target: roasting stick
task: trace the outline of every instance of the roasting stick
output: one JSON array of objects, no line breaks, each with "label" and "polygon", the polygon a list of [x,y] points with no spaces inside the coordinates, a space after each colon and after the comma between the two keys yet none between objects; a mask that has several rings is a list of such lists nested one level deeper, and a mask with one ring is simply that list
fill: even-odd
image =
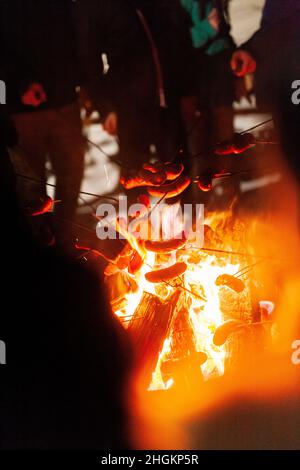
[{"label": "roasting stick", "polygon": [[262,122],[253,126],[250,128],[239,133],[242,135],[246,133],[250,132],[266,124],[273,122],[273,118],[269,118],[269,119]]},{"label": "roasting stick", "polygon": [[[258,258],[273,259],[269,257],[262,257],[255,255],[250,255],[245,253],[229,252],[229,251],[204,248],[201,249],[204,251],[211,251],[230,254],[234,255],[245,256],[249,256]],[[112,197],[103,195],[99,195],[94,193],[79,191],[79,194],[82,194],[98,198],[103,198],[112,200],[118,203],[117,199]],[[269,119],[258,124],[240,133],[242,135],[268,123],[273,121],[273,119]],[[148,214],[148,216],[159,206],[168,194],[167,191],[160,199],[151,209]],[[94,233],[94,232],[86,227],[74,223],[65,219],[66,220],[61,220],[66,223],[70,223],[84,230]],[[40,184],[40,182],[30,177],[20,174],[16,174],[17,176],[31,181],[37,184]],[[93,142],[87,139],[91,144],[104,154],[108,156],[103,150],[102,148]],[[190,134],[198,124],[198,121],[192,127],[189,132]],[[56,187],[56,185],[50,183],[46,183],[47,186],[52,187]],[[189,157],[191,158],[198,157],[201,155],[200,154]],[[94,207],[92,205],[88,204],[94,211]],[[229,176],[229,175],[224,175],[224,177]],[[65,120],[63,116],[60,117]],[[194,293],[190,292],[191,293],[194,295]],[[230,175],[234,176],[234,174]],[[96,217],[98,220],[100,219]]]},{"label": "roasting stick", "polygon": [[155,210],[156,210],[166,197],[168,193],[167,191],[159,200],[159,201],[156,202],[151,209],[147,214],[147,219],[154,211]]},{"label": "roasting stick", "polygon": [[267,260],[261,260],[251,265],[245,267],[239,271],[235,274],[234,273],[234,277],[240,278],[241,277],[247,274],[252,270],[254,269],[254,267],[266,261]]},{"label": "roasting stick", "polygon": [[[266,124],[273,121],[273,119],[269,119],[267,120],[262,122],[240,133],[240,135],[242,135],[248,132]],[[233,173],[227,173],[223,175],[219,175],[219,178],[223,178],[235,176],[242,173],[246,173],[250,171],[245,171],[247,170],[239,172]],[[165,199],[169,192],[166,192],[155,205],[148,214],[148,216],[151,215],[152,211]],[[197,120],[196,122],[191,128],[188,132],[187,135],[188,135],[193,132],[194,128],[198,126],[199,122]],[[203,156],[203,154],[197,154],[184,159],[182,160],[187,160],[198,157]],[[214,149],[215,146],[211,146],[211,149]],[[180,153],[180,148],[179,151]],[[198,181],[193,181],[196,182]]]},{"label": "roasting stick", "polygon": [[199,251],[214,252],[222,254],[226,254],[231,255],[245,257],[259,258],[263,260],[278,261],[283,262],[283,260],[278,258],[262,256],[263,255],[256,255],[247,253],[231,251],[223,250],[219,249],[207,248],[206,247],[200,248],[195,246],[191,246],[187,249],[184,248],[177,250],[180,251],[196,250]]},{"label": "roasting stick", "polygon": [[[262,126],[271,122],[273,122],[273,118],[271,118],[269,119],[264,121],[254,126],[239,133],[241,135],[243,135],[252,131]],[[207,155],[200,153],[189,156],[188,158],[185,158],[185,160],[190,160],[195,158],[204,157]],[[269,142],[259,141],[256,143],[268,144],[268,143],[272,144],[276,144],[276,142]],[[215,144],[210,147],[212,151],[215,147]],[[220,142],[220,144],[224,143],[226,142]]]},{"label": "roasting stick", "polygon": [[[106,261],[117,266],[117,263],[116,263],[112,260],[105,256],[104,254],[97,250],[91,248],[89,249],[84,251],[84,253],[77,258],[79,259],[89,253],[95,252]],[[82,248],[80,246],[76,244],[75,247],[79,246],[78,247],[78,249]]]},{"label": "roasting stick", "polygon": [[[240,277],[246,274],[250,271],[257,265],[269,260],[276,261],[282,261],[276,258],[257,255],[253,255],[248,253],[237,252],[218,249],[205,248],[201,248],[202,251],[214,252],[231,255],[246,257],[260,258],[261,259],[252,265],[243,268],[234,275],[236,277]],[[201,299],[201,300],[205,300],[200,296],[191,291],[181,284],[180,287],[188,292],[193,295]],[[176,287],[166,281],[162,281],[167,285],[174,288]],[[91,215],[101,222],[101,219],[94,214]],[[199,250],[199,247],[189,247],[189,249],[195,249]],[[151,270],[152,266],[147,263],[145,263]],[[177,251],[189,251],[183,248]],[[119,240],[125,244],[125,240]],[[81,229],[85,227],[80,226]],[[93,208],[89,203],[88,205]],[[162,202],[158,201],[158,204]],[[181,281],[181,278],[178,279]],[[88,231],[92,232],[91,230]]]},{"label": "roasting stick", "polygon": [[[105,195],[102,195],[90,192],[84,191],[79,191],[79,194],[90,196],[100,199],[106,199],[111,200],[117,203],[118,203],[118,199],[114,197]],[[220,177],[220,178],[224,178],[228,177],[235,176],[242,174],[250,173],[256,170],[248,169],[250,170],[245,170],[233,173],[227,173],[221,176]],[[16,173],[16,176],[21,178],[32,182],[40,186],[41,182],[29,176],[18,173]],[[150,216],[153,211],[154,211],[159,204],[161,204],[165,198],[168,193],[165,193],[158,202],[155,203],[154,206],[149,213]],[[58,185],[50,183],[46,182],[46,186],[54,188]],[[71,195],[73,192],[69,190],[67,190]],[[266,171],[269,168],[265,168]],[[196,182],[198,181],[193,181]]]},{"label": "roasting stick", "polygon": [[[199,295],[195,293],[181,284],[179,286],[175,286],[171,284],[166,281],[164,281],[162,282],[173,288],[179,288],[187,292],[193,296],[199,299],[199,300],[206,301],[206,299],[205,299]],[[180,280],[181,282],[181,279]]]},{"label": "roasting stick", "polygon": [[[255,322],[250,322],[248,321],[244,323],[245,325],[245,326],[249,327],[257,325],[274,324],[274,321],[270,320],[265,320],[267,321]],[[180,328],[172,330],[177,333],[179,332],[188,331],[189,331],[189,328]]]},{"label": "roasting stick", "polygon": [[[219,180],[223,179],[230,178],[241,175],[246,175],[250,173],[254,172],[257,170],[255,168],[251,168],[253,169],[242,170],[234,172],[229,172],[216,174],[213,178],[213,179],[217,179]],[[260,172],[267,171],[271,170],[270,169],[269,167],[265,167],[260,169]],[[196,179],[192,182],[194,183],[198,183],[199,181],[196,176]]]},{"label": "roasting stick", "polygon": [[[180,280],[180,285],[178,286],[174,286],[174,285],[170,283],[165,280],[161,282],[163,283],[174,289],[174,288],[178,288],[177,287],[183,290],[184,290],[192,295],[197,298],[203,301],[205,301],[206,300],[199,295],[193,292],[184,286],[182,285],[182,281],[180,277],[178,275],[179,282]],[[154,268],[149,263],[145,262],[143,263],[152,270]]]},{"label": "roasting stick", "polygon": [[[81,194],[94,197],[97,198],[107,199],[112,200],[117,203],[119,199],[109,196],[96,194],[94,193],[83,191],[79,191],[79,194]],[[39,185],[41,184],[41,181],[39,181],[33,178],[26,175],[20,174],[21,173],[16,173],[16,176],[27,180]],[[52,184],[47,182],[46,185],[47,186],[51,187],[56,188],[57,185],[56,184]],[[69,190],[66,191],[70,193],[71,194],[73,194],[73,192]]]},{"label": "roasting stick", "polygon": [[[89,192],[83,191],[79,191],[79,194],[90,196],[97,198],[103,198],[112,200],[118,203],[117,199],[109,196],[101,195]],[[269,119],[258,124],[240,133],[242,135],[268,123],[273,121],[273,119]],[[42,181],[39,181],[31,177],[18,173],[15,175],[22,178],[40,185]],[[112,157],[105,153],[101,147],[90,140],[86,139],[89,143],[99,150],[103,154],[104,154],[110,158]],[[198,120],[191,128],[188,133],[188,135],[198,126]],[[185,159],[186,160],[202,156],[202,154],[197,154]],[[47,186],[56,188],[56,184],[46,183]],[[166,193],[156,205],[161,203],[164,199],[168,193]],[[65,118],[61,116],[64,121],[66,122]],[[71,126],[73,124],[67,123]],[[121,162],[115,162],[119,164]],[[21,147],[20,147],[23,152]]]},{"label": "roasting stick", "polygon": [[[240,135],[242,135],[254,130],[268,123],[273,122],[273,118],[266,120],[248,129],[247,129],[240,133]],[[248,173],[255,170],[241,170],[241,171],[233,173],[225,173],[224,175],[220,175],[217,177],[222,178],[228,178],[236,176],[240,174],[243,174]],[[151,215],[152,211],[165,199],[168,194],[168,192],[167,191],[161,198],[155,206],[151,210],[149,214],[150,215]],[[189,160],[194,158],[198,158],[201,156],[205,156],[202,154],[197,154],[183,159],[185,160]],[[257,141],[257,143],[266,144],[276,144],[276,142],[261,141]],[[196,125],[192,126],[188,134],[192,132],[198,123],[196,121]],[[215,148],[211,145],[211,149]],[[198,181],[194,181],[192,182],[196,182]]]},{"label": "roasting stick", "polygon": [[94,234],[94,230],[90,229],[87,227],[74,222],[70,220],[61,218],[57,218],[57,220],[66,224],[68,224],[73,225],[73,226],[81,229],[87,232],[92,233]]},{"label": "roasting stick", "polygon": [[[83,139],[95,148],[97,149],[104,155],[108,158],[112,160],[112,161],[120,166],[121,166],[121,162],[113,157],[103,150],[103,148],[98,144],[97,144],[84,135],[83,134]],[[68,125],[68,127],[74,129],[74,125],[67,119],[65,117],[61,111],[57,110],[56,109],[56,113],[64,123]]]},{"label": "roasting stick", "polygon": [[84,204],[89,207],[89,208],[93,210],[93,213],[91,215],[93,216],[96,210],[96,209],[92,203],[88,202],[80,195],[79,194],[79,198],[83,203]]}]

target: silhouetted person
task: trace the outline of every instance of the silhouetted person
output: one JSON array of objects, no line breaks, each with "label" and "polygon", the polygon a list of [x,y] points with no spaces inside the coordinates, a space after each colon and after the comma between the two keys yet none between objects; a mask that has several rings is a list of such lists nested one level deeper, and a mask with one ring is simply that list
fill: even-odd
[{"label": "silhouetted person", "polygon": [[[188,18],[181,6],[179,0],[154,0],[79,0],[78,4],[82,11],[80,15],[84,41],[88,41],[81,51],[81,61],[86,63],[86,74],[89,79],[91,93],[104,121],[105,129],[112,134],[118,135],[120,143],[120,158],[124,171],[140,168],[152,155],[150,147],[155,145],[156,157],[164,161],[169,161],[174,159],[180,145],[184,139],[180,111],[182,101],[192,93],[194,80],[193,67],[193,51],[188,29]],[[107,55],[109,70],[103,75],[100,58],[103,53]]]},{"label": "silhouetted person", "polygon": [[125,383],[130,360],[127,341],[123,331],[114,319],[107,303],[98,279],[75,262],[63,258],[52,250],[40,247],[32,238],[23,216],[18,207],[14,190],[15,178],[2,138],[0,154],[0,193],[2,220],[0,236],[1,246],[1,290],[0,339],[6,343],[6,365],[0,365],[0,449],[79,449],[86,448],[107,449],[128,447],[125,405]]},{"label": "silhouetted person", "polygon": [[231,66],[237,75],[242,76],[248,72],[252,72],[256,69],[256,90],[258,101],[258,106],[262,109],[272,112],[286,159],[298,182],[300,183],[300,163],[299,144],[300,122],[300,105],[296,105],[292,100],[293,91],[292,86],[294,81],[299,79],[300,71],[299,49],[300,45],[300,2],[296,0],[266,0],[260,29],[244,44],[233,54]]},{"label": "silhouetted person", "polygon": [[18,133],[20,145],[36,178],[41,181],[41,196],[46,194],[46,160],[49,159],[56,178],[56,198],[65,203],[56,205],[55,212],[57,219],[57,237],[61,244],[72,243],[72,231],[60,223],[60,219],[73,220],[76,214],[77,200],[84,169],[84,144],[82,136],[82,127],[77,97],[76,88],[80,84],[76,27],[75,22],[75,3],[71,0],[50,0],[39,2],[32,0],[2,0],[0,5],[0,79],[5,80],[7,91],[7,103]]},{"label": "silhouetted person", "polygon": [[234,78],[230,68],[230,58],[235,45],[230,33],[230,25],[224,2],[217,0],[180,0],[182,6],[188,14],[190,19],[189,30],[195,51],[197,68],[197,84],[196,82],[198,116],[195,115],[189,126],[195,125],[190,137],[190,143],[192,154],[207,154],[215,143],[232,139],[234,130],[233,122]]}]

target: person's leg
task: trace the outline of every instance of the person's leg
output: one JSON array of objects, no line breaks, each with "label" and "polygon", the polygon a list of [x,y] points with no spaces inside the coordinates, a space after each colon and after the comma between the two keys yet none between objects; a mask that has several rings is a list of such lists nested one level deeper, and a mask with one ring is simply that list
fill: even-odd
[{"label": "person's leg", "polygon": [[181,118],[179,105],[176,101],[169,103],[168,108],[158,108],[157,110],[153,110],[153,118],[155,126],[154,142],[157,152],[157,157],[164,162],[172,162],[177,156],[179,151],[184,145],[184,132],[182,120]]},{"label": "person's leg", "polygon": [[215,145],[216,143],[230,140],[233,138],[234,130],[234,115],[233,106],[220,106],[216,107],[211,110],[212,127],[211,138],[211,145]]},{"label": "person's leg", "polygon": [[210,145],[214,145],[219,142],[233,139],[234,128],[233,119],[234,121],[233,103],[235,94],[234,85],[234,77],[230,67],[231,51],[227,50],[209,58],[209,72],[211,83],[211,93],[209,105],[211,122],[210,129]]},{"label": "person's leg", "polygon": [[[193,182],[199,176],[206,172],[206,171],[211,165],[211,160],[209,157],[209,110],[203,99],[190,97],[192,98],[183,100],[181,108],[185,130],[186,150],[184,163],[186,172],[190,175]],[[195,183],[192,183],[190,187],[186,192],[185,197],[185,203],[202,203],[207,204],[210,198],[210,194],[201,192]],[[207,95],[209,95],[209,87],[207,90]]]},{"label": "person's leg", "polygon": [[[197,56],[197,72],[195,93],[195,97],[184,98],[181,103],[181,110],[186,134],[187,150],[186,170],[190,173],[193,182],[197,176],[202,176],[212,164],[209,154],[210,116],[210,108],[212,89],[212,82],[210,61],[206,54],[198,51]],[[190,186],[186,196],[186,201],[196,203],[203,203],[207,205],[210,199],[210,193],[205,193],[199,190],[195,183]]]},{"label": "person's leg", "polygon": [[16,129],[18,137],[19,150],[13,151],[13,162],[18,174],[37,180],[41,184],[37,184],[20,176],[18,183],[25,203],[31,202],[29,201],[35,198],[39,195],[46,195],[45,176],[45,166],[47,151],[47,112],[43,112],[22,113],[13,115],[12,119]]},{"label": "person's leg", "polygon": [[56,189],[55,198],[62,201],[56,205],[54,214],[57,225],[57,235],[63,241],[71,241],[73,231],[72,228],[72,223],[75,219],[79,193],[84,171],[84,142],[82,134],[82,127],[79,108],[76,102],[73,104],[59,109],[51,110],[51,125],[49,141],[49,156],[56,178]]},{"label": "person's leg", "polygon": [[[234,94],[234,77],[230,68],[230,62],[231,52],[230,49],[210,58],[210,65],[212,80],[211,88],[212,86],[210,109],[210,148],[218,143],[232,140],[234,135],[234,112],[233,108]],[[239,193],[240,184],[238,178],[230,178],[223,182],[220,189],[221,197],[215,199],[219,208],[227,207]],[[228,156],[222,157],[213,156],[213,167],[219,171],[225,170],[234,173],[242,169],[243,160]]]},{"label": "person's leg", "polygon": [[[129,112],[129,107],[125,106],[118,112],[119,120],[118,133],[120,149],[119,158],[121,162],[121,175],[128,176],[129,174],[136,175],[143,165],[150,159],[152,155],[150,147],[154,141],[153,137],[153,116],[147,107],[141,108],[137,106],[132,106]],[[147,193],[146,188],[140,187],[125,191],[122,186],[121,191],[126,193],[128,206],[137,202],[138,196],[142,194]]]},{"label": "person's leg", "polygon": [[188,97],[182,98],[181,103],[181,112],[186,138],[186,143],[188,154],[192,156],[203,154],[205,153],[207,146],[207,142],[205,130],[205,112],[200,112],[199,99],[195,96]]},{"label": "person's leg", "polygon": [[[218,143],[232,140],[234,135],[234,112],[232,106],[219,106],[211,110],[211,139],[212,145]],[[225,208],[232,203],[232,201],[240,194],[240,181],[238,177],[232,177],[222,182],[220,188],[221,200],[219,197],[218,207]],[[243,159],[238,159],[234,156],[214,156],[214,167],[219,171],[228,171],[232,173],[236,173],[243,168]]]},{"label": "person's leg", "polygon": [[[47,137],[49,125],[49,111],[38,111],[36,112],[15,114],[12,118],[17,132],[19,146],[11,150],[11,156],[16,172],[19,175],[17,181],[17,189],[20,204],[26,212],[29,208],[35,208],[40,207],[47,196],[45,167],[47,152]],[[48,245],[53,243],[52,213],[46,213],[37,217],[30,217],[29,220],[31,228],[36,237],[44,244]]]},{"label": "person's leg", "polygon": [[120,158],[122,165],[122,173],[134,172],[141,168],[143,164],[148,161],[151,155],[150,150],[150,146],[153,141],[153,114],[147,108],[143,109],[132,106],[131,110],[126,109],[119,112],[119,126],[118,133],[120,148]]}]

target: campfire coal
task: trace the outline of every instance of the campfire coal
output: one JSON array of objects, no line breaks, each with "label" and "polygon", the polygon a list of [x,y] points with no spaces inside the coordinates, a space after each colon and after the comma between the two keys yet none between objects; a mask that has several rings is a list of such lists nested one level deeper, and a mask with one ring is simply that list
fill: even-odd
[{"label": "campfire coal", "polygon": [[[253,300],[253,288],[250,277],[252,267],[245,251],[245,227],[228,212],[207,214],[203,226],[205,246],[193,246],[194,239],[186,234],[180,220],[172,221],[177,228],[177,236],[172,235],[144,240],[138,239],[128,232],[123,222],[117,222],[116,227],[127,240],[126,247],[116,261],[106,270],[108,289],[113,311],[127,331],[132,340],[136,357],[136,363],[146,388],[150,390],[164,390],[175,386],[193,387],[213,377],[219,376],[238,367],[251,356],[251,350],[265,349],[270,335],[269,323],[258,319]],[[189,179],[183,174],[183,167],[169,168],[177,178],[157,187],[148,186],[148,191],[165,195],[166,188],[170,187],[171,193],[180,187],[184,179],[184,186]],[[148,164],[143,169],[153,175],[164,172],[170,176],[163,164]],[[172,205],[166,205],[163,219],[174,217]],[[151,227],[151,222],[147,221],[147,228]]]}]

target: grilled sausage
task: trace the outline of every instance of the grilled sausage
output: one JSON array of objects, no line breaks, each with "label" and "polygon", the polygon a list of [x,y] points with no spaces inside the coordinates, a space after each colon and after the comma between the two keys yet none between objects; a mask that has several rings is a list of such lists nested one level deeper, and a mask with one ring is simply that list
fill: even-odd
[{"label": "grilled sausage", "polygon": [[143,169],[139,171],[138,175],[149,185],[159,185],[164,184],[167,179],[167,174],[163,171],[159,171],[155,173],[152,172],[144,169]]},{"label": "grilled sausage", "polygon": [[178,178],[182,173],[184,169],[184,165],[181,163],[175,164],[177,163],[169,163],[165,165],[164,170],[165,171],[167,176],[167,180],[171,180],[172,181]]},{"label": "grilled sausage", "polygon": [[146,274],[145,275],[146,280],[151,283],[160,283],[166,281],[171,280],[181,275],[186,271],[187,267],[186,263],[182,262],[179,262],[167,268],[152,271]]},{"label": "grilled sausage", "polygon": [[137,176],[132,176],[126,177],[122,176],[120,179],[120,183],[124,186],[125,189],[131,189],[139,187],[154,186],[159,186],[165,182],[167,178],[166,173],[162,172],[156,173],[152,173],[146,170],[141,170]]},{"label": "grilled sausage", "polygon": [[247,328],[247,324],[239,320],[232,319],[227,321],[226,321],[217,327],[214,334],[213,339],[213,343],[217,346],[222,346],[226,341],[231,334],[237,331],[242,329]]},{"label": "grilled sausage", "polygon": [[204,192],[208,192],[212,190],[212,179],[214,179],[210,176],[207,175],[200,177],[197,184],[199,189]]},{"label": "grilled sausage", "polygon": [[122,176],[120,179],[120,182],[124,188],[128,190],[129,189],[140,187],[147,186],[147,185],[144,180],[140,177],[126,177]]},{"label": "grilled sausage", "polygon": [[228,274],[219,275],[215,282],[216,286],[226,286],[238,293],[240,293],[245,289],[245,285],[242,280],[238,278]]},{"label": "grilled sausage", "polygon": [[241,134],[235,133],[232,141],[230,141],[218,144],[214,152],[218,155],[227,155],[234,154],[238,155],[255,146],[256,140],[254,136],[249,133]]},{"label": "grilled sausage", "polygon": [[148,162],[143,165],[143,169],[147,170],[153,173],[156,173],[163,170],[164,168],[164,164],[160,162],[158,162],[152,163]]},{"label": "grilled sausage", "polygon": [[161,197],[165,196],[166,199],[175,197],[179,195],[189,186],[191,182],[191,178],[187,175],[183,174],[185,175],[182,175],[170,184],[162,185],[158,188],[154,188],[150,187],[146,189],[151,196],[156,197]]},{"label": "grilled sausage", "polygon": [[177,239],[173,239],[157,241],[147,240],[145,242],[145,248],[149,251],[157,253],[170,253],[184,247],[187,241],[183,232],[182,237],[183,238]]}]

